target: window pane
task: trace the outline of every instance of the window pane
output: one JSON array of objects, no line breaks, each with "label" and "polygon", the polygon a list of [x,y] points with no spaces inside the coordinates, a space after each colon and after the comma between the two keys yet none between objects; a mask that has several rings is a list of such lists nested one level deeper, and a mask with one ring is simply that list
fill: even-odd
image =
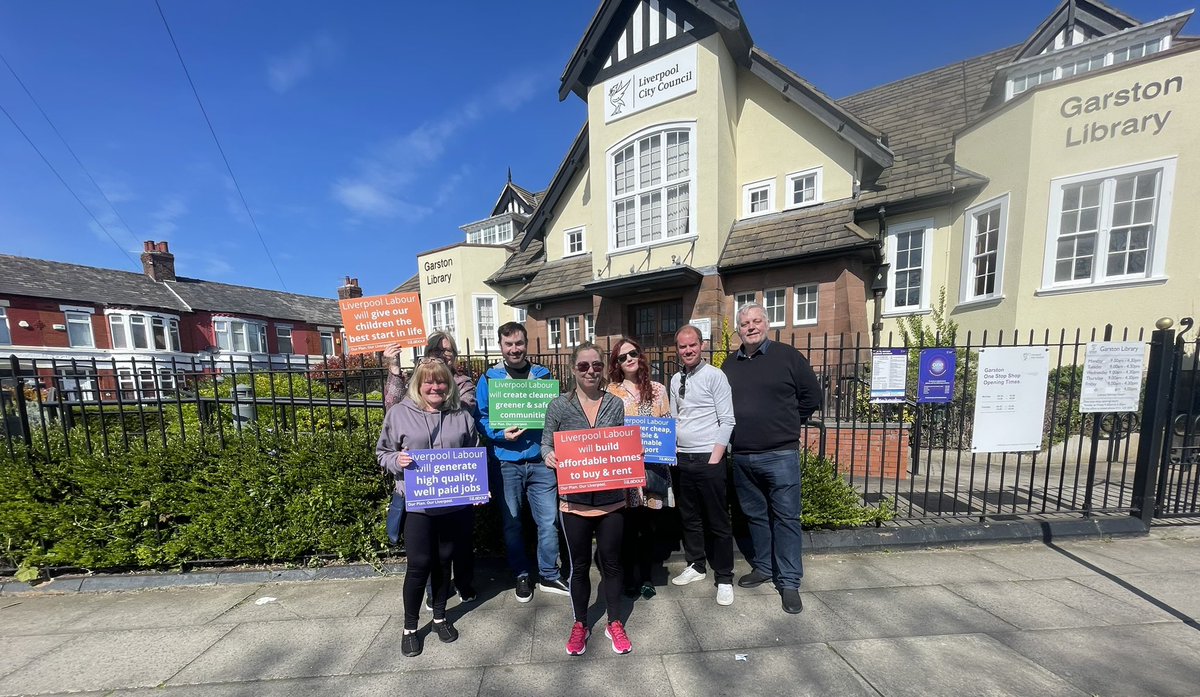
[{"label": "window pane", "polygon": [[67,324],[69,344],[73,347],[94,347],[94,340],[92,331],[90,315],[83,313],[65,313]]},{"label": "window pane", "polygon": [[8,345],[12,343],[11,335],[11,331],[8,325],[7,319],[6,308],[0,306],[0,344]]},{"label": "window pane", "polygon": [[620,195],[628,192],[632,190],[634,186],[634,180],[633,157],[634,148],[632,144],[615,155],[614,160],[614,190],[615,194]]},{"label": "window pane", "polygon": [[323,355],[330,356],[334,355],[334,347],[333,336],[331,332],[321,332],[320,336],[321,342],[321,350]]},{"label": "window pane", "polygon": [[151,320],[152,331],[155,349],[164,351],[169,349],[166,330],[166,323],[164,319],[160,317],[156,317]]},{"label": "window pane", "polygon": [[579,333],[579,317],[577,316],[566,317],[567,335],[567,345],[571,347],[577,346],[580,342]]},{"label": "window pane", "polygon": [[685,183],[667,189],[667,221],[666,236],[671,237],[684,235],[688,234],[689,206],[689,185]]},{"label": "window pane", "polygon": [[652,241],[661,239],[663,235],[662,224],[662,196],[660,190],[649,194],[643,194],[640,198],[640,210],[641,232],[642,241]]},{"label": "window pane", "polygon": [[636,231],[635,226],[635,210],[634,199],[615,202],[614,218],[616,233],[616,247],[622,247],[634,244]]},{"label": "window pane", "polygon": [[293,353],[292,336],[292,332],[291,328],[277,327],[277,336],[278,352],[282,354],[289,354]]},{"label": "window pane", "polygon": [[236,322],[231,322],[231,326],[233,338],[233,350],[238,351],[248,351],[248,346],[246,336],[246,327],[244,322]]},{"label": "window pane", "polygon": [[143,349],[149,348],[149,340],[147,336],[146,318],[141,315],[131,315],[129,318],[129,326],[134,348]]},{"label": "window pane", "polygon": [[810,174],[792,180],[792,204],[796,205],[815,200],[815,190],[816,174]]},{"label": "window pane", "polygon": [[675,131],[667,133],[667,180],[674,180],[689,175],[689,134],[685,131]]},{"label": "window pane", "polygon": [[232,350],[231,331],[228,321],[214,322],[214,332],[216,336],[218,347],[224,351]]},{"label": "window pane", "polygon": [[177,320],[172,319],[169,323],[170,348],[174,351],[181,351],[181,343],[179,329],[179,325]]},{"label": "window pane", "polygon": [[817,320],[817,303],[818,285],[810,285],[808,286],[798,286],[794,288],[795,306],[795,319],[797,323],[804,322],[812,322]]},{"label": "window pane", "polygon": [[114,349],[124,349],[128,347],[128,340],[125,319],[122,315],[109,315],[110,332]]},{"label": "window pane", "polygon": [[643,139],[639,143],[639,187],[655,186],[661,182],[662,174],[662,159],[661,136],[656,135]]},{"label": "window pane", "polygon": [[773,325],[785,324],[785,295],[786,291],[783,289],[775,289],[764,292],[764,305],[769,323]]}]

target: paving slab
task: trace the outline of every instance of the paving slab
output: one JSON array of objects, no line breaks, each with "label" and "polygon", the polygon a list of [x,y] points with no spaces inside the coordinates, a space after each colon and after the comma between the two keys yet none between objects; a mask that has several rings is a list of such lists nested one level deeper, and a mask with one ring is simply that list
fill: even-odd
[{"label": "paving slab", "polygon": [[842,639],[861,638],[862,634],[832,610],[813,593],[802,592],[804,611],[796,616],[783,612],[779,595],[738,597],[733,605],[715,612],[716,606],[709,600],[685,599],[678,602],[702,650],[709,651],[737,648],[754,648],[813,643]]},{"label": "paving slab", "polygon": [[244,595],[244,600],[223,614],[218,621],[232,623],[356,616],[383,588],[392,585],[396,581],[376,580],[350,580],[339,582],[280,583],[263,585]]},{"label": "paving slab", "polygon": [[821,591],[814,594],[848,624],[859,638],[915,636],[1011,630],[1013,626],[941,586],[911,587],[838,591]]},{"label": "paving slab", "polygon": [[0,695],[27,695],[44,693],[156,686],[169,678],[229,632],[229,625],[172,629],[153,629],[122,631],[96,632],[81,635],[34,659],[0,680]]},{"label": "paving slab", "polygon": [[919,551],[877,554],[871,558],[872,566],[898,578],[904,585],[929,585],[950,582],[962,582],[1024,580],[1030,577],[1020,571],[999,565],[966,551],[949,550],[945,551]]},{"label": "paving slab", "polygon": [[[102,630],[192,626],[206,624],[215,620],[255,591],[253,587],[204,587],[189,590],[186,602],[180,602],[180,595],[167,590],[153,590],[107,593],[101,597],[104,601],[92,612],[70,623],[71,632],[85,632]],[[221,619],[222,624],[232,624]]]},{"label": "paving slab", "polygon": [[992,697],[1086,697],[1086,693],[991,637],[977,634],[863,640],[833,643],[833,649],[885,697],[961,697],[965,695],[985,695]]},{"label": "paving slab", "polygon": [[657,656],[642,656],[636,653],[620,656],[620,662],[589,660],[593,653],[589,652],[570,661],[554,663],[490,667],[485,670],[478,694],[491,697],[525,697],[529,695],[633,695],[650,697],[674,695],[662,659]]},{"label": "paving slab", "polygon": [[[907,585],[907,583],[885,569],[879,560],[891,556],[878,553],[868,554],[838,555],[819,555],[805,559],[805,572],[802,583],[802,589],[806,591],[865,588],[892,587]],[[775,589],[767,584],[759,587],[764,588],[775,594]]]},{"label": "paving slab", "polygon": [[663,661],[676,695],[706,695],[740,697],[759,695],[799,697],[856,696],[877,697],[878,693],[826,644],[811,644],[806,646],[751,649],[664,656]]},{"label": "paving slab", "polygon": [[[701,650],[700,645],[693,633],[678,600],[660,596],[651,600],[625,604],[618,617],[622,617],[635,652],[639,654],[653,655]],[[536,615],[532,660],[538,662],[573,660],[565,651],[565,644],[572,625],[572,614],[570,608],[538,608]],[[604,635],[606,616],[602,606],[593,603],[589,616],[592,632],[586,655],[590,658],[622,658],[611,651],[611,642]],[[730,608],[721,608],[710,602],[713,611],[725,611]]]},{"label": "paving slab", "polygon": [[[1197,573],[1191,571],[1127,574],[1121,575],[1115,580],[1104,577],[1095,577],[1080,579],[1080,583],[1127,603],[1142,607],[1153,605],[1165,610],[1162,605],[1200,622],[1200,585]],[[1176,619],[1183,619],[1173,614]]]},{"label": "paving slab", "polygon": [[1118,697],[1183,697],[1197,694],[1200,681],[1200,629],[1180,623],[1079,629],[1065,629],[995,634],[996,639],[1091,694]]},{"label": "paving slab", "polygon": [[25,594],[0,597],[0,636],[15,636],[31,634],[52,634],[70,626],[84,617],[114,600],[111,596],[74,594],[62,595]]},{"label": "paving slab", "polygon": [[336,695],[340,697],[439,697],[476,694],[483,674],[482,669],[461,669],[366,675],[353,675],[224,683],[116,691],[109,693],[105,697],[294,697],[298,695]]},{"label": "paving slab", "polygon": [[281,678],[310,677],[346,674],[366,650],[386,621],[384,617],[370,617],[257,622],[241,624],[170,679],[171,685]]},{"label": "paving slab", "polygon": [[1140,607],[1105,594],[1070,579],[1047,579],[1029,581],[1001,583],[950,584],[945,587],[1007,622],[1023,629],[1040,629],[1097,626],[1159,622],[1171,619],[1169,615],[1156,608]]},{"label": "paving slab", "polygon": [[1160,572],[1194,570],[1200,570],[1200,552],[1193,540],[1184,544],[1150,539],[1135,545],[1126,544],[1120,545],[1090,543],[1085,548],[1112,560],[1139,567],[1142,571]]},{"label": "paving slab", "polygon": [[30,661],[71,639],[69,635],[60,634],[41,636],[27,636],[7,638],[0,638],[0,678],[16,670]]},{"label": "paving slab", "polygon": [[431,619],[428,613],[423,613],[420,629],[424,642],[423,653],[416,657],[406,657],[402,655],[403,616],[390,618],[351,669],[355,673],[391,672],[449,668],[465,668],[528,662],[532,653],[534,617],[533,612],[519,612],[483,609],[474,609],[464,615],[449,610],[448,616],[459,631],[459,640],[444,645],[431,630]]}]

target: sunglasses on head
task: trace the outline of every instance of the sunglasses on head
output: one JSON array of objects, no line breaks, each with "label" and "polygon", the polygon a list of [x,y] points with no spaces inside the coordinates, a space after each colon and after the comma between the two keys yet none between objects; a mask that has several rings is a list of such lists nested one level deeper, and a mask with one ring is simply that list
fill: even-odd
[{"label": "sunglasses on head", "polygon": [[417,365],[435,364],[445,364],[446,362],[443,358],[436,356],[426,356],[421,358],[417,360]]},{"label": "sunglasses on head", "polygon": [[625,353],[617,356],[617,362],[622,363],[631,358],[635,359],[639,357],[640,353],[637,349],[633,349]]},{"label": "sunglasses on head", "polygon": [[597,361],[590,362],[580,361],[575,366],[576,372],[585,373],[589,371],[589,369],[595,372],[602,372],[604,368],[604,363]]}]

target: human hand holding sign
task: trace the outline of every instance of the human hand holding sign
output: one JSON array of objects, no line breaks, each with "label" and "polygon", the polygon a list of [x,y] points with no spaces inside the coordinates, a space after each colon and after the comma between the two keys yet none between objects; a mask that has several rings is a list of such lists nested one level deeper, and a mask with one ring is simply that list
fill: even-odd
[{"label": "human hand holding sign", "polygon": [[397,462],[401,468],[408,468],[413,466],[414,460],[410,454],[406,451],[402,450],[397,452]]},{"label": "human hand holding sign", "polygon": [[514,441],[521,437],[521,435],[525,433],[526,429],[515,427],[511,427],[504,430],[504,438],[508,441]]},{"label": "human hand holding sign", "polygon": [[544,462],[547,467],[553,469],[557,469],[558,465],[556,454],[552,450],[544,456]]}]

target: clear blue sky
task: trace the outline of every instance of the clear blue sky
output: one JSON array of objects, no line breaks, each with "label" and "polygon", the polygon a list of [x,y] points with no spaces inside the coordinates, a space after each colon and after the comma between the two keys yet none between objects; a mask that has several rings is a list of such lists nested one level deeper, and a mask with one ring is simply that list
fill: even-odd
[{"label": "clear blue sky", "polygon": [[[117,241],[111,242],[2,113],[0,117],[0,252],[132,271],[143,240],[169,240],[179,275],[330,297],[344,275],[358,276],[367,294],[383,293],[415,273],[415,253],[462,241],[461,225],[487,216],[511,166],[515,182],[535,191],[545,187],[586,115],[583,102],[574,96],[558,102],[559,75],[596,8],[595,0],[396,2],[160,0],[193,79],[282,278],[277,277],[224,168],[152,0],[5,0],[0,3],[0,51],[116,207],[120,220],[68,153],[8,70],[0,64],[0,106],[7,110]],[[740,0],[754,42],[835,98],[1025,40],[1056,5],[1056,0],[1012,0],[984,3],[939,0],[885,1],[852,5],[784,0]],[[1144,22],[1188,9],[1195,0],[1117,0],[1114,5]]]}]

